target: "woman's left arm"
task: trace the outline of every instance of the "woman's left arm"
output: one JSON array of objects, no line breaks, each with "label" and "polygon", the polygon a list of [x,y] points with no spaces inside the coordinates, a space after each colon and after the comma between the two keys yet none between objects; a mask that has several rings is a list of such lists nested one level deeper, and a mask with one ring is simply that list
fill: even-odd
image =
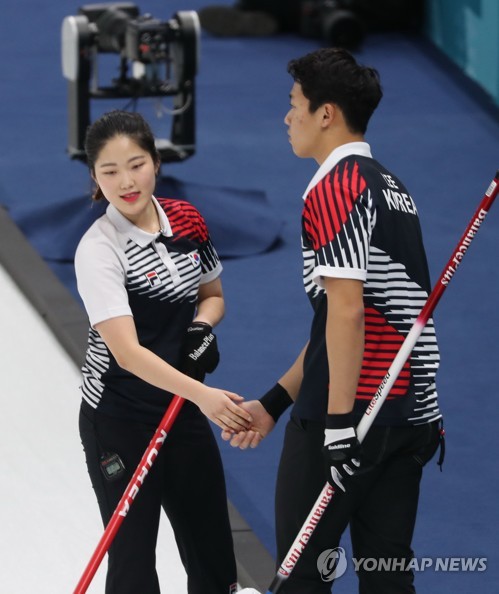
[{"label": "woman's left arm", "polygon": [[184,342],[182,346],[180,370],[184,373],[202,382],[206,373],[212,373],[218,365],[220,359],[216,337],[211,330],[222,320],[225,310],[221,280],[218,278],[207,283],[200,285],[198,295],[197,311],[193,320],[187,330]]},{"label": "woman's left arm", "polygon": [[193,322],[204,322],[214,327],[223,319],[225,311],[225,305],[221,280],[219,278],[199,286],[197,310]]}]

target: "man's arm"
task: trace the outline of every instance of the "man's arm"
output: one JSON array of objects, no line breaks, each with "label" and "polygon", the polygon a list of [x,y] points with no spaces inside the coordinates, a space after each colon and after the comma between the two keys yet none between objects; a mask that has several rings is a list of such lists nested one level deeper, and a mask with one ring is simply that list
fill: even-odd
[{"label": "man's arm", "polygon": [[326,340],[329,370],[329,387],[328,414],[344,414],[352,411],[354,403],[364,352],[364,316],[363,283],[358,280],[331,278],[323,278],[328,304],[326,331]]},{"label": "man's arm", "polygon": [[364,320],[363,283],[359,280],[328,278],[324,280],[327,297],[327,306],[326,339],[329,373],[329,388],[327,413],[325,421],[324,456],[327,480],[334,485],[345,492],[346,482],[359,466],[358,454],[360,450],[352,415],[363,358],[365,341]]},{"label": "man's arm", "polygon": [[253,421],[250,430],[240,432],[235,435],[227,431],[222,431],[222,438],[227,441],[230,440],[232,446],[242,449],[253,448],[257,447],[261,441],[273,428],[277,421],[276,415],[269,412],[280,408],[279,403],[274,407],[269,400],[269,394],[273,393],[278,394],[280,390],[284,392],[289,404],[296,399],[300,388],[303,377],[303,363],[308,344],[306,344],[292,365],[271,390],[259,400],[246,401],[242,405],[247,412],[251,414]]}]

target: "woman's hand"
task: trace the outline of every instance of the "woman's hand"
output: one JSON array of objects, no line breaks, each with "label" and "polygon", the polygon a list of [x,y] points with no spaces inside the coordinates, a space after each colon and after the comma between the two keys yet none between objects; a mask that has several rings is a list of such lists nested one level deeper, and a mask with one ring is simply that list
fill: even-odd
[{"label": "woman's hand", "polygon": [[246,411],[238,405],[244,401],[243,397],[231,392],[205,386],[202,397],[196,398],[196,403],[205,416],[219,426],[225,432],[231,434],[246,430],[250,428],[252,423],[252,417],[250,413]]},{"label": "woman's hand", "polygon": [[268,435],[275,425],[274,419],[270,416],[262,405],[258,400],[243,402],[240,406],[251,414],[253,420],[250,428],[236,433],[223,430],[221,436],[224,441],[230,441],[230,445],[241,449],[256,448],[266,435]]}]

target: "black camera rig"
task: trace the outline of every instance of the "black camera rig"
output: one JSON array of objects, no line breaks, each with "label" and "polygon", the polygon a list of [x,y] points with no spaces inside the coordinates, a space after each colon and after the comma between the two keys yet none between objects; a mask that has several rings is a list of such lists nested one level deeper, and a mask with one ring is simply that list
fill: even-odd
[{"label": "black camera rig", "polygon": [[343,47],[353,50],[358,48],[364,39],[366,31],[365,23],[361,17],[360,3],[356,0],[302,0],[301,5],[301,32],[305,37],[322,38],[328,45]]},{"label": "black camera rig", "polygon": [[[163,111],[172,115],[171,139],[157,139],[156,143],[162,162],[182,161],[195,153],[195,77],[198,70],[200,29],[197,13],[193,11],[179,11],[169,21],[161,21],[148,14],[141,15],[137,6],[131,2],[90,4],[80,7],[78,15],[65,17],[62,24],[62,71],[68,83],[69,140],[67,150],[72,159],[86,160],[84,145],[86,130],[90,123],[91,100],[152,97],[158,98],[173,97],[173,109]],[[98,55],[107,54],[119,54],[119,76],[112,79],[108,86],[101,86],[98,79]]]}]

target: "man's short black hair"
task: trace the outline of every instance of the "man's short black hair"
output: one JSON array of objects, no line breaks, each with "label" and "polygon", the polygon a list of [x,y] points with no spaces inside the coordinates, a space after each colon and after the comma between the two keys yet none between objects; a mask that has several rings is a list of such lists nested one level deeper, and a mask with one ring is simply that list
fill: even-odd
[{"label": "man's short black hair", "polygon": [[358,64],[350,52],[342,48],[322,48],[297,59],[291,60],[288,65],[288,70],[295,82],[300,84],[304,95],[310,102],[310,111],[314,112],[322,105],[329,103],[337,105],[341,110],[351,132],[365,134],[371,116],[382,98],[382,90],[378,72],[373,68]]}]

